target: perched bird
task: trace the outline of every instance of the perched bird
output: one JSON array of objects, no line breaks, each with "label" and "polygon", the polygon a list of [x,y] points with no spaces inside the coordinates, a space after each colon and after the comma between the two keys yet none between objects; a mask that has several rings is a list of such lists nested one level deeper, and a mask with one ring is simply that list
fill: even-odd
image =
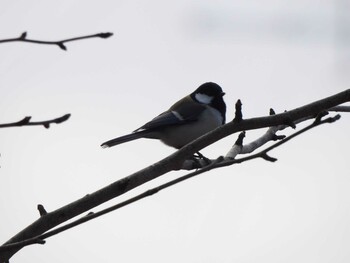
[{"label": "perched bird", "polygon": [[141,138],[159,139],[165,144],[178,149],[225,123],[226,105],[223,99],[224,93],[221,87],[215,83],[211,82],[207,82],[198,87],[195,91],[180,100],[170,107],[170,109],[162,113],[136,130],[132,133],[105,142],[100,146],[105,148],[114,146],[123,143]]}]

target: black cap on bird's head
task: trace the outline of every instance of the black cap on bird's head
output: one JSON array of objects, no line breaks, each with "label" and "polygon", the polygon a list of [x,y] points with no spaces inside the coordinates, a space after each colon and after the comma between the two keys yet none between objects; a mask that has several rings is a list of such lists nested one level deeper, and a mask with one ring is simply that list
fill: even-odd
[{"label": "black cap on bird's head", "polygon": [[219,85],[213,82],[206,82],[198,87],[193,93],[194,94],[201,94],[206,95],[212,97],[221,97],[225,95],[225,94],[222,89]]},{"label": "black cap on bird's head", "polygon": [[223,117],[223,124],[225,123],[226,105],[223,99],[223,97],[225,94],[222,89],[218,84],[211,82],[206,82],[198,87],[191,95],[192,99],[200,103],[207,104],[213,107],[219,111]]},{"label": "black cap on bird's head", "polygon": [[225,95],[225,92],[223,92],[221,87],[217,84],[213,82],[206,82],[198,87],[193,93],[198,93],[206,95],[212,97],[221,97]]},{"label": "black cap on bird's head", "polygon": [[195,95],[198,94],[205,95],[214,99],[217,98],[222,98],[225,94],[225,92],[223,92],[221,87],[217,84],[213,82],[206,82],[198,87],[195,91],[191,93],[191,97],[195,99]]}]

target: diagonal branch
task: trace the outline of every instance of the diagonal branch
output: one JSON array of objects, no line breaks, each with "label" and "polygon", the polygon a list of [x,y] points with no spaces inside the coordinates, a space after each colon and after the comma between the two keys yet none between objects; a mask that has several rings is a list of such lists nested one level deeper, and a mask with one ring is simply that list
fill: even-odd
[{"label": "diagonal branch", "polygon": [[[268,152],[278,147],[299,135],[308,131],[311,129],[326,123],[332,123],[340,119],[340,115],[336,115],[323,120],[318,116],[314,122],[306,127],[269,147],[251,156],[239,159],[233,159],[233,160],[221,157],[218,158],[208,165],[200,169],[155,187],[133,197],[95,213],[90,213],[85,216],[65,225],[49,231],[44,234],[19,242],[1,246],[0,251],[5,251],[10,249],[19,248],[34,244],[45,244],[45,239],[53,236],[101,216],[131,204],[135,202],[155,194],[162,190],[206,172],[213,169],[240,163],[258,158],[262,158],[268,161],[276,161],[277,159],[269,156]],[[237,143],[240,144],[243,138],[242,133],[238,136],[240,137]]]},{"label": "diagonal branch", "polygon": [[0,124],[0,128],[16,127],[25,126],[34,126],[43,125],[46,129],[50,128],[50,124],[54,123],[59,124],[63,122],[68,120],[70,118],[71,114],[66,114],[62,116],[54,119],[44,121],[34,122],[30,122],[31,118],[32,117],[28,116],[17,122],[4,124]]},{"label": "diagonal branch", "polygon": [[[306,105],[287,112],[270,116],[240,120],[239,122],[235,121],[230,122],[199,138],[162,160],[111,184],[74,202],[46,214],[38,219],[9,240],[4,244],[9,244],[22,241],[39,235],[76,216],[86,212],[95,207],[105,202],[123,194],[170,171],[180,169],[184,161],[189,158],[195,153],[221,139],[237,132],[241,131],[281,125],[291,123],[309,116],[316,116],[323,111],[346,102],[350,101],[350,89],[329,97]],[[21,248],[17,248],[9,251],[0,252],[0,262],[5,262]]]},{"label": "diagonal branch", "polygon": [[23,42],[39,44],[54,45],[56,45],[63,50],[67,51],[67,46],[66,48],[65,43],[75,41],[91,38],[103,38],[103,39],[111,37],[114,34],[109,32],[104,33],[100,33],[91,35],[84,36],[71,38],[57,41],[47,41],[28,39],[27,36],[27,32],[23,32],[19,37],[15,38],[6,39],[0,40],[0,43],[15,42]]},{"label": "diagonal branch", "polygon": [[190,173],[156,187],[155,187],[135,196],[124,201],[95,213],[91,212],[79,219],[38,236],[22,241],[6,245],[0,246],[0,252],[12,249],[21,248],[29,245],[38,244],[45,244],[45,239],[53,236],[72,228],[89,221],[106,214],[119,209],[128,205],[157,193],[162,190],[200,174],[210,170],[215,167],[215,165],[224,159],[220,157],[213,162],[199,170]]}]

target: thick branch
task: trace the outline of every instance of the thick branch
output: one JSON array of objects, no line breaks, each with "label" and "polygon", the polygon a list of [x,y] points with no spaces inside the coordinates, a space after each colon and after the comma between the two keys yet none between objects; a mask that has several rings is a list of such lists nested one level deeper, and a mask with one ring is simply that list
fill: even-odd
[{"label": "thick branch", "polygon": [[[34,244],[45,244],[45,239],[53,236],[84,223],[111,212],[119,209],[147,197],[155,194],[162,190],[201,174],[210,170],[239,163],[240,163],[258,158],[262,158],[268,161],[276,161],[277,159],[269,156],[268,152],[278,147],[299,135],[311,129],[326,123],[332,123],[340,119],[340,115],[336,115],[336,116],[321,120],[321,117],[316,119],[313,123],[299,131],[263,150],[251,156],[239,159],[234,159],[220,157],[212,161],[209,165],[190,173],[153,188],[133,197],[95,213],[89,213],[85,216],[63,226],[57,228],[46,233],[23,241],[6,245],[0,247],[0,251],[4,251],[10,249],[22,247]],[[239,136],[239,137],[236,143],[239,146],[243,146],[244,131]],[[40,205],[39,205],[40,209],[44,211],[44,213],[40,212],[41,216],[46,215],[45,209]]]},{"label": "thick branch", "polygon": [[[33,223],[5,243],[8,244],[18,242],[37,236],[62,223],[99,205],[132,189],[158,177],[170,171],[179,169],[184,161],[203,148],[227,136],[240,131],[255,129],[274,126],[290,123],[309,116],[317,116],[318,113],[348,101],[350,101],[350,89],[335,95],[287,112],[271,116],[242,120],[238,122],[230,122],[201,137],[160,161],[144,169],[111,184],[70,204],[42,216]],[[21,248],[17,248],[10,251],[0,252],[0,262],[5,262]]]},{"label": "thick branch", "polygon": [[153,195],[157,193],[162,190],[193,177],[204,172],[212,169],[218,163],[224,159],[220,157],[212,162],[212,163],[201,169],[190,173],[156,187],[148,190],[140,194],[128,199],[124,201],[95,213],[90,213],[72,222],[62,226],[38,236],[22,241],[16,243],[12,243],[7,245],[0,246],[0,252],[16,248],[22,248],[22,247],[34,244],[45,244],[45,239],[53,236],[79,225],[89,221],[106,214],[119,209],[142,199]]},{"label": "thick branch", "polygon": [[23,42],[39,44],[54,45],[56,45],[63,50],[67,51],[67,46],[66,48],[65,43],[80,40],[91,38],[108,38],[112,36],[114,34],[109,32],[105,33],[101,33],[90,35],[72,38],[56,41],[47,41],[28,39],[27,36],[27,32],[23,32],[19,37],[15,38],[6,39],[0,40],[0,43],[15,42]]},{"label": "thick branch", "polygon": [[31,118],[30,116],[26,117],[21,120],[17,122],[4,124],[0,124],[0,128],[14,127],[27,126],[35,126],[42,125],[46,128],[48,129],[50,126],[50,124],[54,123],[58,124],[68,120],[70,118],[71,114],[66,114],[62,116],[54,119],[44,121],[34,122],[30,122]]}]

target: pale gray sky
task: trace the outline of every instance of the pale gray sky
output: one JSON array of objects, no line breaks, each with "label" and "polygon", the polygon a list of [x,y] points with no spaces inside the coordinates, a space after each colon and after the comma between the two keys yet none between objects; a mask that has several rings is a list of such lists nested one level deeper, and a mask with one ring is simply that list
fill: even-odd
[{"label": "pale gray sky", "polygon": [[[228,120],[233,118],[234,103],[238,98],[243,101],[244,114],[246,118],[266,115],[271,107],[277,112],[291,109],[349,88],[349,50],[346,45],[349,38],[346,11],[350,1],[224,1],[38,1],[7,1],[0,2],[0,39],[14,37],[27,30],[29,38],[51,40],[109,31],[116,35],[107,40],[94,39],[69,43],[65,52],[54,46],[44,46],[22,43],[0,44],[0,123],[12,122],[29,115],[35,120],[44,120],[71,113],[72,117],[68,122],[46,129],[39,127],[0,129],[0,208],[1,214],[0,239],[4,242],[39,216],[35,206],[40,202],[49,211],[56,209],[152,163],[175,151],[154,140],[140,140],[106,150],[98,147],[103,141],[134,130],[206,81],[215,81],[223,87],[228,108]],[[36,245],[24,249],[14,256],[13,262],[228,262],[349,262],[350,227],[349,160],[350,115],[342,114],[341,121],[311,131],[270,153],[280,160],[274,164],[258,160],[210,172],[144,200],[52,238],[43,246]],[[225,154],[237,137],[232,136],[203,151],[209,158]],[[128,197],[183,174],[174,172],[131,192]],[[247,133],[247,142],[265,131]]]}]

